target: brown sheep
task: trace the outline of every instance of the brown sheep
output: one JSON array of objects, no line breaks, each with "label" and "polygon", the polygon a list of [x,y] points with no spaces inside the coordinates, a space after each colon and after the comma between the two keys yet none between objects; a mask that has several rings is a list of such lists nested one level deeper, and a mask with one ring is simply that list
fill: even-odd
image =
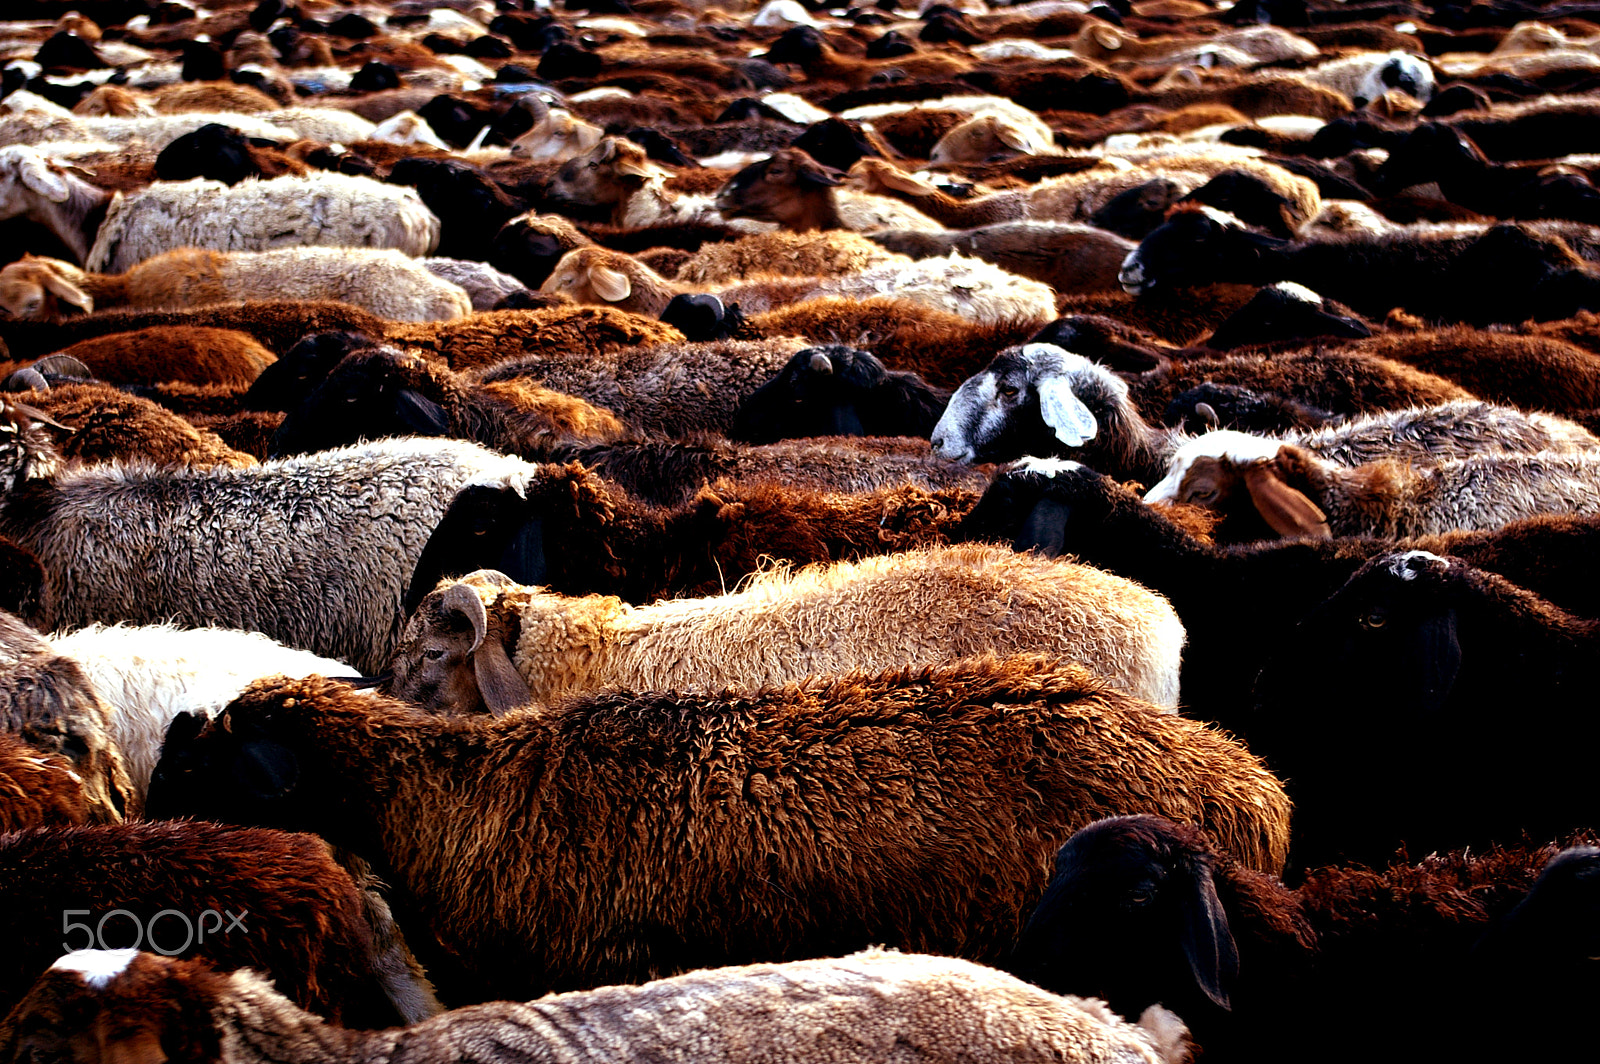
[{"label": "brown sheep", "polygon": [[[136,923],[143,943],[187,957],[203,957],[221,968],[250,967],[274,979],[281,991],[305,1007],[357,1027],[383,1027],[420,1020],[440,1010],[425,982],[391,968],[393,945],[381,941],[366,894],[334,859],[326,843],[311,836],[192,822],[127,824],[116,827],[65,827],[0,836],[0,929],[9,947],[0,963],[0,1009],[10,1010],[67,943],[83,946],[81,930],[63,935],[62,909],[84,917],[97,945],[112,947],[133,941]],[[102,920],[116,909],[131,915]],[[176,910],[186,921],[159,913]]]},{"label": "brown sheep", "polygon": [[99,823],[117,823],[140,812],[133,805],[135,791],[112,737],[110,711],[75,660],[58,655],[38,633],[8,613],[0,615],[0,732],[14,734],[34,748],[67,758],[80,780],[89,818]]},{"label": "brown sheep", "polygon": [[786,148],[737,172],[717,194],[714,206],[723,216],[773,223],[797,231],[846,229],[856,231],[896,228],[936,231],[943,226],[925,214],[890,197],[843,188],[843,175],[819,163],[799,148]]},{"label": "brown sheep", "polygon": [[158,326],[197,326],[241,331],[249,334],[279,358],[308,334],[327,331],[355,331],[377,336],[387,324],[376,315],[345,303],[317,301],[280,300],[215,305],[201,310],[111,310],[57,322],[0,321],[0,338],[9,346],[11,359],[30,360],[54,353],[83,340]]},{"label": "brown sheep", "polygon": [[[172,381],[237,388],[247,387],[277,357],[248,334],[237,330],[192,326],[156,326],[87,339],[62,349],[60,353],[83,361],[97,378],[114,384],[154,384]],[[0,375],[9,371],[6,366],[0,366]]]},{"label": "brown sheep", "polygon": [[82,780],[64,757],[37,750],[10,734],[0,733],[0,834],[32,828],[80,825],[89,822],[89,805]]},{"label": "brown sheep", "polygon": [[635,345],[684,342],[684,335],[673,327],[650,318],[607,307],[565,304],[538,310],[482,311],[453,322],[427,323],[391,323],[367,335],[444,360],[456,371],[479,369],[508,358],[517,358],[547,352],[553,355],[582,350],[600,354],[613,349]]},{"label": "brown sheep", "polygon": [[227,446],[213,433],[200,429],[153,402],[100,383],[79,383],[20,393],[18,398],[74,430],[58,446],[63,459],[85,465],[118,460],[139,460],[160,465],[180,465],[198,468],[226,467],[241,468],[256,465],[255,459]]},{"label": "brown sheep", "polygon": [[[1008,949],[1045,884],[1054,852],[1073,830],[1101,816],[1136,808],[1199,824],[1245,864],[1274,872],[1284,864],[1289,808],[1281,787],[1245,749],[1218,732],[1111,691],[1080,669],[1026,656],[867,674],[815,677],[798,684],[705,696],[609,691],[502,718],[438,718],[319,677],[259,682],[205,727],[173,727],[148,803],[153,816],[206,815],[319,831],[380,858],[399,894],[418,907],[440,943],[473,978],[472,997],[500,997],[647,978],[707,965],[837,954],[871,942],[992,962]],[[295,769],[270,796],[245,782],[251,758]]]},{"label": "brown sheep", "polygon": [[1122,262],[1138,245],[1103,229],[1085,225],[1019,221],[943,233],[885,230],[872,235],[872,240],[892,251],[918,258],[944,256],[954,251],[980,258],[1014,274],[1049,284],[1060,296],[1121,290],[1117,278]]},{"label": "brown sheep", "polygon": [[1483,399],[1528,409],[1570,414],[1600,408],[1600,355],[1555,338],[1488,332],[1463,326],[1433,331],[1384,333],[1341,347],[1340,351],[1370,355],[1403,363],[1455,382]]}]

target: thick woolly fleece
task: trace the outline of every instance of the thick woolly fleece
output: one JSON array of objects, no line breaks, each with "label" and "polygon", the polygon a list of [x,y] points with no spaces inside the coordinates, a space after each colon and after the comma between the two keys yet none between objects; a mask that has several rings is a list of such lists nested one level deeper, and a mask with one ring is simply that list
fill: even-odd
[{"label": "thick woolly fleece", "polygon": [[114,196],[84,266],[93,272],[121,272],[158,253],[182,247],[259,251],[276,247],[313,246],[394,248],[414,257],[431,253],[438,246],[440,223],[414,189],[386,185],[370,179],[321,171],[304,177],[283,177],[265,181],[248,179],[234,186],[203,179],[180,182],[157,182],[135,193]]},{"label": "thick woolly fleece", "polygon": [[534,466],[461,440],[404,438],[348,447],[241,469],[193,469],[107,466],[73,471],[13,492],[0,511],[0,525],[41,560],[48,575],[38,624],[50,630],[97,622],[174,623],[188,627],[217,626],[261,632],[287,645],[348,662],[369,675],[387,663],[402,626],[402,596],[420,551],[455,493],[468,483],[518,484],[535,473]]}]

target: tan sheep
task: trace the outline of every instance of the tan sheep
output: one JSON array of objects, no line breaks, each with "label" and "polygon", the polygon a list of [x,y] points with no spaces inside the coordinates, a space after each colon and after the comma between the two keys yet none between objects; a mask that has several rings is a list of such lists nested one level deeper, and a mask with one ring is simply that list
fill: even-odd
[{"label": "tan sheep", "polygon": [[391,249],[299,247],[257,252],[223,252],[186,248],[154,256],[119,274],[92,274],[62,260],[29,256],[0,270],[0,308],[17,318],[55,320],[65,316],[68,306],[84,313],[117,307],[180,309],[239,300],[308,299],[343,301],[396,321],[454,320],[472,313],[471,299],[461,287],[439,278],[418,261]]},{"label": "tan sheep", "polygon": [[852,274],[890,262],[909,264],[911,258],[893,252],[856,233],[836,230],[800,233],[781,230],[747,236],[735,241],[704,245],[676,274],[677,281],[694,284],[749,280],[763,275],[772,276],[830,278]]},{"label": "tan sheep", "polygon": [[1082,664],[1129,693],[1170,711],[1177,705],[1179,655],[1186,633],[1167,601],[1135,584],[1091,568],[989,546],[940,547],[799,570],[758,574],[738,593],[633,607],[610,595],[572,598],[503,582],[503,575],[486,570],[442,585],[424,600],[408,624],[393,663],[392,694],[440,711],[471,710],[481,703],[496,713],[531,699],[545,701],[610,685],[641,689],[705,690],[732,684],[770,684],[851,668],[880,669],[983,654],[1048,653]]},{"label": "tan sheep", "polygon": [[961,122],[939,139],[928,158],[931,166],[945,166],[988,162],[1020,155],[1047,155],[1062,154],[1055,144],[1053,131],[1040,120],[1024,121],[1013,115],[990,111],[977,114]]},{"label": "tan sheep", "polygon": [[1005,973],[958,959],[871,949],[845,957],[705,969],[636,986],[610,986],[517,1003],[500,1001],[463,1008],[404,1029],[347,1031],[303,1010],[251,970],[215,974],[202,962],[129,950],[77,950],[54,963],[18,1007],[14,1032],[0,1037],[0,1059],[9,1064],[25,1060],[70,1060],[83,1029],[106,1031],[100,1061],[140,1061],[166,1055],[157,1047],[215,1045],[220,1064],[390,1064],[401,1061],[467,1064],[593,1064],[599,1060],[692,1059],[702,1064],[787,1064],[816,1058],[834,1064],[878,1064],[899,1059],[903,1047],[915,1047],[915,1059],[930,1064],[1176,1064],[1189,1060],[1187,1029],[1175,1015],[1154,1005],[1134,1024],[1120,1018],[1099,1000],[1051,994]]}]

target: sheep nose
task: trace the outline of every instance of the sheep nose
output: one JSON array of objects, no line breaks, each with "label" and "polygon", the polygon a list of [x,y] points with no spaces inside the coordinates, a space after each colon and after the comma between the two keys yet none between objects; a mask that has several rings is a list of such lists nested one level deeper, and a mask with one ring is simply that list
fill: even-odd
[{"label": "sheep nose", "polygon": [[1144,273],[1141,265],[1135,261],[1127,261],[1119,271],[1118,278],[1119,284],[1130,293],[1137,294],[1144,284]]}]

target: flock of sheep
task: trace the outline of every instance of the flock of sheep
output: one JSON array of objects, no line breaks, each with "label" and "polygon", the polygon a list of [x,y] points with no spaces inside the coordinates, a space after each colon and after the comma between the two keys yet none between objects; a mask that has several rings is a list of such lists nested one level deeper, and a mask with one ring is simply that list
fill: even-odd
[{"label": "flock of sheep", "polygon": [[1076,0],[703,4],[690,0],[215,0],[14,0],[0,38],[0,1064],[586,1064],[627,1060],[775,1064],[1591,1059],[1600,967],[1600,851],[1593,771],[1600,726],[1600,240],[1600,4],[1511,0]]}]

